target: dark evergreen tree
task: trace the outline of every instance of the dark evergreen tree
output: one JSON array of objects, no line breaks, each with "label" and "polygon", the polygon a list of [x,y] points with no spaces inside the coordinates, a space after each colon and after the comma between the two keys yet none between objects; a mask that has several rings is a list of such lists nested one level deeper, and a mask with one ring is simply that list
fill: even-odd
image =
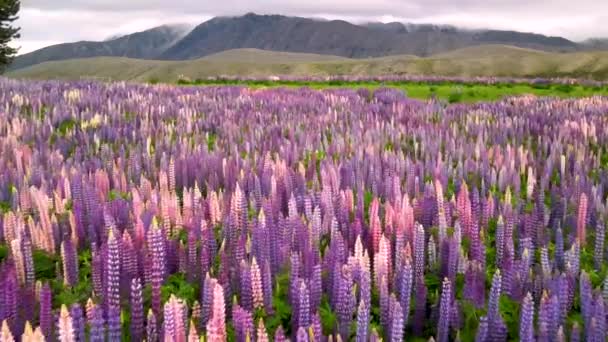
[{"label": "dark evergreen tree", "polygon": [[8,45],[12,40],[20,37],[19,32],[21,28],[13,26],[13,22],[18,19],[17,13],[18,14],[20,7],[20,0],[0,0],[0,73],[4,72],[9,64],[11,63],[18,50]]}]

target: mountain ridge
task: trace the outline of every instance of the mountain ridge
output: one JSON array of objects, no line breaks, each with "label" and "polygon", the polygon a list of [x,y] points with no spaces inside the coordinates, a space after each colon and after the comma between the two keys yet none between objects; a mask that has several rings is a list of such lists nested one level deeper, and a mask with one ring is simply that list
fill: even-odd
[{"label": "mountain ridge", "polygon": [[242,16],[229,16],[215,17],[187,30],[172,30],[166,25],[100,42],[87,41],[54,45],[19,56],[15,60],[8,70],[15,70],[50,61],[96,57],[124,57],[148,60],[194,60],[223,51],[246,48],[297,53],[307,53],[338,56],[357,59],[401,55],[413,55],[425,57],[473,46],[499,44],[551,52],[570,52],[608,49],[608,45],[601,40],[584,43],[577,43],[564,38],[525,32],[493,30],[471,30],[445,25],[401,23],[400,22],[355,24],[342,20],[322,20],[289,16],[248,13]]}]

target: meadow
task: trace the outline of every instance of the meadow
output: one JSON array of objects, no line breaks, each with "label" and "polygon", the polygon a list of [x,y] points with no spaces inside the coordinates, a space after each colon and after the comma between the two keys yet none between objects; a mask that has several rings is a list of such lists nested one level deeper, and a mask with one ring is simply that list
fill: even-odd
[{"label": "meadow", "polygon": [[[390,88],[402,91],[410,98],[425,100],[434,98],[452,103],[464,102],[469,103],[484,101],[496,101],[508,96],[529,95],[565,98],[579,98],[597,95],[608,96],[608,85],[561,84],[501,83],[490,84],[466,82],[452,82],[448,81],[436,82],[421,81],[417,82],[407,81],[376,81],[370,80],[358,81],[338,80],[326,81],[284,80],[272,81],[260,79],[245,80],[241,79],[206,79],[193,81],[177,81],[181,85],[212,86],[226,85],[235,86],[245,86],[253,88],[286,87],[296,88],[303,87],[320,90],[325,89],[331,89],[350,88],[354,89],[363,88],[372,91],[381,88]],[[159,83],[151,79],[152,83]]]},{"label": "meadow", "polygon": [[[0,341],[298,341],[558,341],[605,341],[608,292],[606,237],[608,180],[608,99],[603,90],[580,85],[409,84],[392,88],[382,84],[316,84],[273,87],[244,80],[239,86],[225,85],[184,86],[156,84],[0,80],[0,93],[0,337]],[[462,98],[453,98],[454,87],[462,87]],[[548,97],[504,95],[534,93]]]}]

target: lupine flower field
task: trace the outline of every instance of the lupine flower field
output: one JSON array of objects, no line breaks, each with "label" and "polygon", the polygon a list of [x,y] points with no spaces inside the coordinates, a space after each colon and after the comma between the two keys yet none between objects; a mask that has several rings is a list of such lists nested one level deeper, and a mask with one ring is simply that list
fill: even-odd
[{"label": "lupine flower field", "polygon": [[608,98],[557,99],[523,96],[493,103],[459,104],[413,100],[393,89],[364,90],[254,89],[243,87],[192,87],[81,82],[28,82],[2,79],[0,83],[0,336],[1,342],[16,341],[298,341],[605,341],[608,312],[606,233],[608,182]]}]

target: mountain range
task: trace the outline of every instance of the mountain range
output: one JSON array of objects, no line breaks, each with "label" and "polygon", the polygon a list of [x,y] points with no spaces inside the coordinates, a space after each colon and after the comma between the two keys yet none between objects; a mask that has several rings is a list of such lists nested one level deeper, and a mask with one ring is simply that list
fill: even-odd
[{"label": "mountain range", "polygon": [[85,41],[54,45],[16,57],[9,70],[17,70],[45,62],[96,57],[125,57],[135,59],[169,61],[193,60],[230,50],[244,48],[297,53],[309,53],[359,59],[397,55],[410,55],[425,57],[469,47],[495,44],[553,52],[575,52],[608,49],[608,41],[599,39],[579,43],[560,37],[554,37],[531,33],[495,30],[468,30],[455,27],[429,24],[381,23],[354,24],[341,20],[323,20],[277,15],[261,15],[250,13],[236,17],[215,17],[193,28],[183,25],[161,26],[144,31],[104,40],[99,42]]}]

